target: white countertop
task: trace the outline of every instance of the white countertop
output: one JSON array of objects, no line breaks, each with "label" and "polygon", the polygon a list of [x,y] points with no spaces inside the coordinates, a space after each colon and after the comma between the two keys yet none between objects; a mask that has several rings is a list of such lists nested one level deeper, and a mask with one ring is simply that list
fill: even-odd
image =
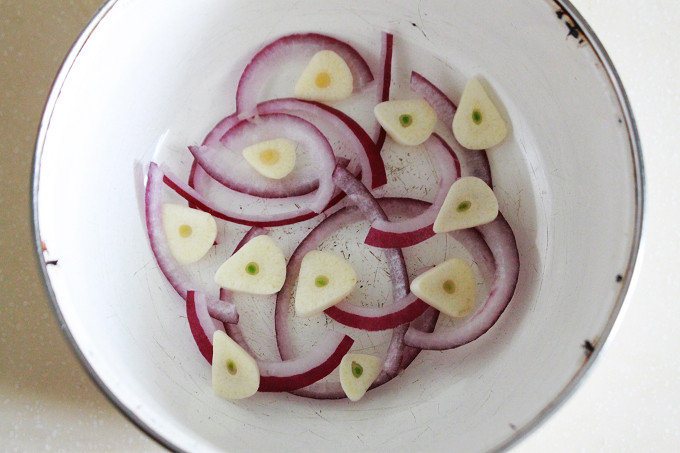
[{"label": "white countertop", "polygon": [[[680,174],[680,114],[680,3],[675,0],[572,0],[602,41],[619,72],[630,99],[642,139],[647,181],[647,208],[642,265],[639,279],[617,331],[586,380],[568,402],[536,431],[512,450],[518,452],[594,451],[605,452],[680,451],[680,283],[675,277],[680,268],[680,194],[676,181]],[[0,451],[163,451],[161,447],[137,429],[114,408],[89,379],[60,332],[43,289],[33,251],[29,201],[29,183],[35,135],[49,87],[67,50],[100,4],[99,0],[0,0],[0,100],[0,136],[3,142],[0,169],[0,215],[3,223],[0,238],[0,287],[2,294],[0,312]]]}]

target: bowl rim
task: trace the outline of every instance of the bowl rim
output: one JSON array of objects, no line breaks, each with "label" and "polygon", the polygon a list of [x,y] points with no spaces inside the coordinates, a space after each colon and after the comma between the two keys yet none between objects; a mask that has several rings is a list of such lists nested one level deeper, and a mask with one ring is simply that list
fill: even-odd
[{"label": "bowl rim", "polygon": [[[609,318],[583,364],[553,400],[523,426],[516,429],[513,435],[500,444],[492,448],[490,452],[505,451],[516,445],[539,427],[559,409],[584,381],[619,326],[624,313],[630,302],[632,291],[639,277],[642,254],[646,233],[645,174],[640,137],[630,103],[618,73],[604,47],[588,23],[569,0],[543,0],[556,6],[559,17],[565,16],[572,21],[568,31],[583,40],[590,47],[601,64],[615,93],[622,112],[629,140],[632,157],[635,186],[635,217],[632,244],[625,272],[621,276],[621,285]],[[95,13],[72,46],[62,63],[50,89],[50,93],[44,107],[38,130],[33,158],[30,195],[31,221],[33,228],[34,248],[44,287],[61,330],[89,377],[120,413],[159,444],[172,451],[184,451],[146,423],[130,408],[124,405],[99,376],[76,342],[62,314],[47,271],[47,264],[43,256],[38,207],[38,194],[41,159],[53,112],[61,93],[61,89],[85,44],[101,22],[119,0],[107,0]]]}]

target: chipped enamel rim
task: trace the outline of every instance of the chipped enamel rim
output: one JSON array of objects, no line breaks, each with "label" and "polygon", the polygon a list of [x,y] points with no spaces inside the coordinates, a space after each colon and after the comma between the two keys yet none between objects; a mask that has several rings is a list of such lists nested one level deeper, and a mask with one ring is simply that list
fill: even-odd
[{"label": "chipped enamel rim", "polygon": [[[585,40],[584,44],[589,45],[602,65],[616,94],[627,128],[632,156],[635,184],[635,224],[631,250],[626,270],[622,277],[622,284],[608,321],[584,364],[563,389],[547,406],[525,425],[517,429],[511,437],[490,451],[499,452],[509,449],[536,429],[555,412],[573,394],[605,347],[610,336],[619,326],[622,313],[629,299],[630,291],[637,281],[640,270],[638,263],[643,246],[645,207],[645,178],[640,139],[630,104],[619,76],[602,44],[586,21],[568,0],[544,0],[555,5],[564,18],[570,21],[567,25],[571,36]],[[82,49],[99,24],[118,1],[109,0],[95,14],[72,47],[64,61],[53,83],[50,94],[45,106],[36,141],[31,186],[31,213],[35,243],[35,249],[46,290],[61,328],[79,360],[93,381],[121,413],[161,445],[173,451],[182,450],[141,420],[133,410],[125,406],[103,382],[86,358],[71,334],[59,308],[47,271],[43,256],[37,203],[41,158],[53,111],[59,98],[62,87]]]}]

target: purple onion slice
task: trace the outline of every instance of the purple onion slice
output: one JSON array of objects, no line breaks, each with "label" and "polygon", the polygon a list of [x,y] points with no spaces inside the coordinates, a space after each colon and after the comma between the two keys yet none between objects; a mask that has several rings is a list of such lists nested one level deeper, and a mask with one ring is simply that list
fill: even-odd
[{"label": "purple onion slice", "polygon": [[499,212],[498,217],[491,223],[477,227],[492,252],[496,268],[494,282],[490,289],[488,298],[480,309],[464,321],[460,325],[446,330],[430,333],[411,328],[406,332],[405,341],[407,345],[425,349],[433,349],[437,350],[450,349],[461,346],[475,340],[485,333],[494,325],[510,302],[515,291],[519,274],[519,255],[514,235],[503,215]]},{"label": "purple onion slice", "polygon": [[207,303],[208,299],[204,292],[187,291],[186,307],[188,323],[195,342],[199,350],[205,359],[212,364],[213,348],[212,341],[215,330],[225,330],[225,326],[236,326],[236,324],[225,323],[223,327],[209,315]]},{"label": "purple onion slice", "polygon": [[380,155],[380,150],[376,150],[373,141],[363,128],[354,120],[343,112],[320,102],[294,99],[290,97],[268,101],[258,105],[257,110],[259,115],[278,112],[289,113],[304,117],[325,132],[327,127],[333,129],[342,138],[343,144],[351,149],[353,156],[360,163],[362,175],[361,181],[368,187],[375,188],[386,183],[385,165]]},{"label": "purple onion slice", "polygon": [[[289,260],[288,264],[286,280],[281,290],[277,296],[275,315],[276,339],[280,354],[283,360],[294,358],[295,354],[290,336],[288,318],[288,312],[296,279],[299,272],[302,259],[306,253],[317,248],[320,243],[336,230],[362,219],[362,214],[371,221],[378,218],[387,218],[385,214],[375,200],[370,197],[374,202],[371,207],[364,207],[362,211],[351,208],[345,208],[331,215],[309,233],[298,246]],[[393,288],[393,298],[400,299],[405,297],[408,292],[408,279],[404,260],[400,250],[396,249],[385,249],[385,254],[390,271]],[[397,374],[403,357],[403,336],[407,327],[402,326],[394,330],[386,358],[379,378],[382,382],[386,382]],[[338,395],[339,385],[324,383],[320,383],[318,387],[305,389],[296,394],[303,396],[331,398],[338,397],[344,397],[344,393],[340,396],[332,396]],[[360,186],[365,187],[344,169],[337,167],[334,173],[334,183],[343,178],[347,181],[353,181]]]},{"label": "purple onion slice", "polygon": [[[189,149],[199,165],[215,180],[235,191],[262,197],[273,198],[298,197],[298,201],[318,213],[326,206],[333,194],[333,187],[330,181],[330,176],[335,166],[335,156],[327,139],[315,126],[305,120],[289,114],[275,113],[260,116],[257,122],[241,121],[229,129],[220,140],[220,145],[194,147],[190,145]],[[296,144],[298,150],[304,150],[307,158],[307,168],[301,168],[299,156],[292,174],[280,180],[272,180],[261,175],[242,157],[242,150],[251,145],[278,138],[287,138]],[[317,190],[310,194],[317,186]]]},{"label": "purple onion slice", "polygon": [[[286,212],[274,214],[248,214],[235,210],[231,210],[220,207],[183,181],[179,178],[171,171],[167,167],[163,166],[162,170],[159,169],[162,175],[162,181],[179,195],[188,201],[193,208],[201,210],[210,214],[217,218],[234,223],[248,226],[271,227],[288,225],[301,222],[317,216],[318,214],[308,209],[298,209]],[[343,193],[339,193],[331,199],[325,209],[328,209],[340,202],[345,195]]]},{"label": "purple onion slice", "polygon": [[397,244],[401,246],[411,246],[430,238],[434,235],[432,227],[451,186],[460,176],[460,168],[457,157],[443,139],[435,133],[424,143],[428,150],[434,157],[440,170],[440,178],[438,192],[430,207],[418,215],[405,220],[393,221],[379,219],[373,222],[370,230],[365,241],[368,245],[379,247],[390,246],[390,244]]},{"label": "purple onion slice", "polygon": [[[296,390],[314,383],[324,378],[334,370],[351,347],[354,341],[349,336],[329,330],[314,349],[307,354],[293,360],[283,361],[265,361],[256,359],[257,364],[260,371],[260,386],[258,390],[265,392],[288,391]],[[209,316],[207,309],[207,296],[202,292],[187,291],[187,312],[190,329],[199,350],[206,360],[211,364],[213,352],[212,339],[215,330],[223,330],[246,351],[255,358],[238,325],[234,324],[224,324],[224,329]],[[233,253],[237,252],[240,248],[252,239],[268,232],[261,228],[252,228],[242,239],[236,247]],[[232,292],[221,288],[220,300],[231,303]]]},{"label": "purple onion slice", "polygon": [[[173,256],[167,243],[162,221],[162,196],[164,176],[158,165],[152,162],[149,167],[145,198],[145,207],[147,231],[152,251],[161,270],[168,281],[179,295],[186,300],[188,291],[195,289],[194,285],[187,275],[182,267]],[[238,314],[233,303],[223,302],[215,298],[207,297],[207,306],[210,316],[223,322],[232,323],[238,322]]]},{"label": "purple onion slice", "polygon": [[337,322],[350,327],[361,329],[368,331],[379,331],[397,328],[401,325],[409,323],[424,313],[429,306],[410,292],[407,296],[394,302],[393,304],[386,307],[378,308],[374,308],[358,307],[346,301],[342,301],[336,305],[325,310],[324,313]]},{"label": "purple onion slice", "polygon": [[[343,357],[350,349],[354,342],[349,336],[329,330],[324,336],[316,347],[307,354],[294,360],[284,361],[268,361],[256,360],[260,373],[260,386],[258,390],[264,392],[279,392],[296,390],[314,383],[322,379],[332,372],[340,363]],[[199,350],[208,363],[212,363],[213,348],[212,339],[214,332],[221,329],[208,314],[206,296],[199,292],[189,291],[187,295],[187,312],[190,329]],[[250,349],[243,348],[252,355]]]},{"label": "purple onion slice", "polygon": [[[255,356],[238,324],[224,324],[226,333],[239,345],[252,356]],[[259,236],[268,234],[268,230],[258,227],[253,227],[248,231],[237,245],[232,253],[232,255],[242,248],[247,243],[252,239]],[[220,288],[220,300],[227,301],[233,303],[232,296],[233,298],[233,292],[224,288]]]},{"label": "purple onion slice", "polygon": [[[321,103],[290,98],[284,98],[264,102],[258,105],[258,114],[263,115],[282,113],[299,116],[311,122],[326,135],[332,131],[334,135],[342,138],[342,146],[350,150],[352,154],[351,159],[357,161],[361,168],[361,180],[368,187],[377,187],[386,183],[385,165],[372,140],[359,124],[343,112]],[[233,127],[240,122],[234,113],[220,121],[206,137],[203,142],[203,146],[219,146],[219,140]],[[204,195],[208,193],[210,184],[215,182],[203,169],[194,162],[189,179],[189,185]],[[225,197],[229,197],[230,189],[223,187]],[[306,212],[291,213],[293,219]],[[295,199],[288,197],[288,201],[295,203]],[[267,199],[276,194],[267,193]],[[253,201],[260,198],[252,197]]]},{"label": "purple onion slice", "polygon": [[283,361],[257,361],[260,372],[260,386],[258,390],[265,392],[294,391],[313,384],[327,376],[338,367],[343,357],[350,349],[354,342],[351,337],[335,331],[328,331],[318,345],[310,352],[297,358]]},{"label": "purple onion slice", "polygon": [[276,71],[279,66],[294,57],[306,56],[310,58],[320,50],[330,50],[338,54],[348,66],[353,77],[354,92],[358,92],[373,80],[373,76],[368,65],[361,55],[350,45],[333,37],[316,33],[307,33],[305,34],[293,34],[279,38],[266,46],[256,53],[244,70],[239,81],[236,96],[237,111],[241,119],[251,118],[257,114],[257,106],[263,88]]},{"label": "purple onion slice", "polygon": [[[457,107],[440,89],[419,73],[412,71],[410,85],[412,91],[421,95],[433,108],[437,114],[439,120],[443,122],[447,129],[451,129],[453,120]],[[464,176],[474,176],[481,179],[492,188],[492,182],[491,171],[488,160],[484,151],[469,150],[458,143],[454,138],[450,145],[462,159],[465,170]]]},{"label": "purple onion slice", "polygon": [[[377,79],[381,81],[381,88],[377,102],[378,103],[389,101],[390,96],[390,90],[392,74],[392,67],[393,45],[394,36],[390,33],[382,33],[381,60],[382,64],[381,71]],[[375,138],[375,149],[377,153],[380,153],[384,145],[386,138],[386,132],[379,123],[376,122],[377,132]],[[381,185],[387,182],[385,178],[385,181],[381,181]],[[371,188],[375,188],[380,185],[376,185]]]}]

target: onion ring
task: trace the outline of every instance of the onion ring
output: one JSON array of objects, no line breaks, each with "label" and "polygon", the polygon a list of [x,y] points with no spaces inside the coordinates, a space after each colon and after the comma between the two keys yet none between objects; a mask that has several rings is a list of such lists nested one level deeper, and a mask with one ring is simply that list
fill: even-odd
[{"label": "onion ring", "polygon": [[[166,240],[162,222],[162,183],[165,177],[157,164],[152,162],[149,167],[145,198],[145,207],[147,231],[152,251],[161,271],[171,285],[180,296],[186,300],[188,291],[194,289],[193,284],[172,254]],[[234,303],[222,302],[215,298],[207,297],[207,306],[210,316],[223,322],[232,323],[238,322],[238,315]]]},{"label": "onion ring", "polygon": [[239,81],[236,94],[236,104],[239,118],[244,119],[256,116],[258,99],[263,87],[276,69],[293,55],[297,56],[306,55],[311,58],[317,52],[323,50],[330,50],[338,54],[348,66],[353,77],[354,92],[358,92],[373,80],[373,76],[367,63],[355,49],[348,44],[332,37],[316,33],[308,33],[304,34],[293,34],[282,37],[267,45],[255,54],[244,70]]},{"label": "onion ring", "polygon": [[[434,109],[440,121],[450,130],[457,107],[442,91],[423,76],[414,71],[411,74],[410,86],[412,91],[421,95]],[[466,170],[465,176],[474,176],[480,178],[490,187],[492,187],[492,178],[491,171],[488,160],[483,151],[477,151],[468,149],[459,144],[454,136],[451,146],[458,155],[462,157],[463,163]]]},{"label": "onion ring", "polygon": [[494,222],[476,227],[488,245],[493,255],[496,266],[494,283],[490,289],[488,298],[480,309],[468,318],[459,326],[443,331],[428,333],[412,328],[407,331],[405,341],[407,345],[425,349],[432,349],[439,350],[455,348],[474,341],[488,331],[500,317],[512,298],[517,284],[519,273],[519,255],[513,231],[503,216],[500,212]]}]

